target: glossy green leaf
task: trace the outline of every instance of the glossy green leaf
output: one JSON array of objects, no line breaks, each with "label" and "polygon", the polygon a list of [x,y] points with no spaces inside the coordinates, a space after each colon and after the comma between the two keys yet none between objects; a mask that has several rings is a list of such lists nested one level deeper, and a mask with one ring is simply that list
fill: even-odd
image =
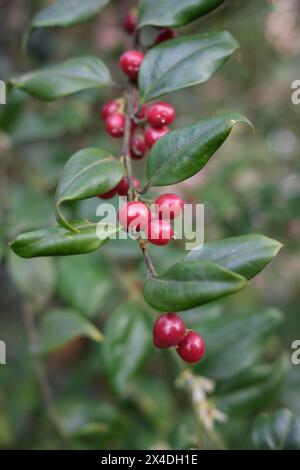
[{"label": "glossy green leaf", "polygon": [[239,114],[228,114],[217,117],[205,119],[191,126],[176,130],[162,137],[152,148],[147,159],[147,173],[148,181],[147,188],[153,185],[159,186],[175,184],[192,176],[204,167],[211,157],[223,143],[229,135],[235,123],[242,122],[250,124],[248,120],[243,116]]},{"label": "glossy green leaf", "polygon": [[277,397],[286,378],[289,366],[289,361],[286,356],[282,356],[271,365],[261,365],[246,370],[227,383],[223,390],[216,391],[217,398],[216,403],[219,408],[231,416],[236,416],[249,415],[257,411],[272,402]]},{"label": "glossy green leaf", "polygon": [[193,323],[193,329],[199,331],[204,338],[207,347],[205,356],[197,367],[201,374],[212,378],[216,380],[224,380],[229,378],[255,364],[262,355],[265,345],[266,340],[281,323],[283,319],[282,313],[274,309],[266,309],[252,314],[242,315],[226,313],[216,316],[207,317],[202,320],[200,314],[198,323]]},{"label": "glossy green leaf", "polygon": [[268,413],[261,414],[257,416],[253,424],[252,433],[252,438],[256,448],[262,450],[300,450],[300,419],[294,416],[290,410],[286,409],[282,409],[275,412],[267,414]]},{"label": "glossy green leaf", "polygon": [[103,357],[106,371],[109,377],[111,384],[115,391],[121,394],[125,393],[128,386],[134,378],[147,357],[151,343],[151,329],[145,317],[145,314],[141,308],[134,304],[123,304],[120,308],[111,315],[106,323],[104,333],[105,339],[103,343]]},{"label": "glossy green leaf", "polygon": [[173,27],[185,25],[206,14],[212,11],[224,3],[225,0],[164,0],[142,0],[139,9],[138,26],[140,27],[148,25],[155,26],[166,26]]},{"label": "glossy green leaf", "polygon": [[44,69],[27,73],[17,78],[11,80],[12,85],[42,100],[49,101],[53,100],[81,91],[106,86],[110,86],[112,82],[109,70],[99,58],[91,56],[81,56],[83,57],[73,58],[57,65],[50,66]]},{"label": "glossy green leaf", "polygon": [[115,187],[119,182],[123,175],[123,164],[110,155],[107,151],[95,148],[88,148],[80,151],[73,155],[66,164],[57,189],[55,198],[56,202],[56,211],[57,219],[61,225],[72,230],[74,229],[65,218],[61,210],[61,205],[65,202],[85,199],[105,193]]},{"label": "glossy green leaf", "polygon": [[45,256],[61,256],[88,253],[96,250],[118,231],[120,227],[113,225],[103,224],[77,223],[75,226],[77,232],[67,230],[60,226],[42,229],[24,233],[19,235],[10,245],[11,249],[19,256],[26,258]]},{"label": "glossy green leaf", "polygon": [[240,290],[246,286],[246,279],[239,275],[220,266],[210,262],[200,260],[196,261],[181,262],[174,265],[161,276],[153,277],[149,277],[146,281],[144,287],[144,295],[145,299],[152,307],[162,311],[179,311],[189,309],[224,296],[231,294]]},{"label": "glossy green leaf", "polygon": [[58,290],[60,295],[65,302],[78,311],[86,316],[91,317],[97,314],[101,308],[103,302],[111,287],[111,282],[107,274],[107,267],[103,259],[100,259],[93,254],[89,255],[81,255],[60,258],[58,261]]},{"label": "glossy green leaf", "polygon": [[83,336],[98,342],[103,339],[102,335],[98,329],[75,311],[61,308],[62,309],[54,309],[47,312],[43,315],[39,325],[38,338],[38,348],[36,352],[43,353],[47,353],[55,350],[73,340]]},{"label": "glossy green leaf", "polygon": [[231,34],[227,32],[221,31],[180,37],[170,41],[167,41],[151,49],[147,54],[142,64],[139,75],[139,89],[142,101],[150,101],[170,92],[183,88],[202,83],[209,79],[223,64],[233,53],[238,48],[238,44]]},{"label": "glossy green leaf", "polygon": [[274,240],[261,235],[254,234],[228,238],[223,240],[206,243],[202,248],[194,248],[184,259],[185,261],[200,260],[200,259],[210,261],[219,264],[228,269],[240,274],[248,279],[250,279],[260,272],[272,259],[278,252],[281,248],[282,244]]},{"label": "glossy green leaf", "polygon": [[66,27],[80,24],[94,17],[110,0],[56,0],[55,2],[46,7],[35,15],[31,21],[30,26],[31,29],[53,27]]}]

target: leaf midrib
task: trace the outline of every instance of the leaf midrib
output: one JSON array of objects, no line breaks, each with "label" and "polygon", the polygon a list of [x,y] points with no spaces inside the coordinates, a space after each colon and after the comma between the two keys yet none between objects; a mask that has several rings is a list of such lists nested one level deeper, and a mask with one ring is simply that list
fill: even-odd
[{"label": "leaf midrib", "polygon": [[[203,133],[200,137],[199,134],[197,137],[190,141],[189,142],[186,146],[182,147],[177,153],[173,154],[168,158],[166,159],[149,180],[149,184],[152,185],[153,180],[164,168],[168,163],[174,159],[177,159],[180,155],[180,154],[184,153],[190,149],[195,143],[198,139],[202,138],[204,134]],[[217,129],[223,126],[227,121],[224,122],[219,124],[209,129],[210,130],[204,133],[209,136],[209,135]],[[229,123],[232,119],[228,119]],[[231,127],[230,131],[233,128]],[[150,156],[151,158],[151,153]]]},{"label": "leaf midrib", "polygon": [[154,81],[144,96],[145,100],[147,96],[151,95],[151,91],[156,88],[157,84],[158,83],[168,74],[175,68],[179,66],[180,66],[180,64],[191,58],[195,55],[199,54],[199,52],[203,52],[205,49],[209,48],[218,44],[225,44],[220,39],[216,40],[216,41],[201,47],[192,53],[187,55],[183,58],[177,62],[165,72],[157,79]]},{"label": "leaf midrib", "polygon": [[58,195],[60,195],[60,196],[58,200],[57,201],[59,206],[60,204],[60,203],[69,199],[65,199],[64,196],[66,192],[77,178],[79,177],[91,168],[106,161],[113,161],[113,157],[106,157],[104,158],[96,161],[85,167],[71,179],[64,189],[61,194],[60,193],[60,191],[58,191]]},{"label": "leaf midrib", "polygon": [[[28,245],[22,249],[21,247],[20,252],[24,252],[28,246],[31,248],[36,246],[48,239],[48,240],[52,240],[61,234],[57,233],[49,236],[45,236],[35,242],[34,242],[29,245]],[[80,230],[80,229],[89,228],[96,228],[97,224],[96,223],[92,224],[86,224],[75,227]],[[83,233],[79,231],[80,232],[72,232],[71,235],[75,236]],[[63,233],[60,235],[64,236],[68,237],[68,235],[67,233]],[[67,231],[66,229],[63,230]],[[56,227],[59,228],[61,227]]]}]

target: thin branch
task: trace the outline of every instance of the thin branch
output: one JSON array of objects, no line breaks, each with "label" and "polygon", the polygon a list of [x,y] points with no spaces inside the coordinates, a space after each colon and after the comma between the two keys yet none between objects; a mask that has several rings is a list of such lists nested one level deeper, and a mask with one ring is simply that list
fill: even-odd
[{"label": "thin branch", "polygon": [[127,89],[124,94],[125,102],[125,126],[123,142],[122,153],[123,154],[126,173],[128,179],[129,187],[129,200],[132,200],[133,196],[133,179],[131,162],[130,151],[131,124],[131,118],[133,114],[134,110],[134,87],[130,82]]},{"label": "thin branch", "polygon": [[150,189],[151,185],[150,181],[148,181],[144,187],[139,191],[139,194],[143,194],[145,193]]},{"label": "thin branch", "polygon": [[142,244],[141,248],[144,258],[147,269],[149,275],[153,277],[157,276],[157,274],[153,264],[150,256],[148,252],[146,247],[143,245]]},{"label": "thin branch", "polygon": [[60,437],[66,438],[66,433],[56,409],[53,398],[53,394],[44,364],[41,358],[36,353],[38,345],[38,334],[35,323],[33,306],[30,303],[26,302],[23,309],[23,317],[31,351],[33,354],[34,363],[37,379],[40,386],[42,396],[49,418]]}]

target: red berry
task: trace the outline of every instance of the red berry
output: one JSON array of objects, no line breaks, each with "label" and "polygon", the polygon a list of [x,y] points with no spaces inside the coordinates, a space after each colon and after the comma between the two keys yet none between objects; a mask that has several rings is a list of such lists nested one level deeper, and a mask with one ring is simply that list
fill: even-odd
[{"label": "red berry", "polygon": [[125,123],[125,118],[124,114],[119,113],[115,113],[108,116],[105,122],[105,127],[108,133],[113,137],[121,137],[124,135]]},{"label": "red berry", "polygon": [[173,231],[172,227],[169,222],[161,219],[154,219],[148,224],[147,231],[146,235],[149,242],[155,245],[160,245],[158,246],[166,245],[171,240],[173,235]]},{"label": "red berry", "polygon": [[147,225],[150,220],[151,216],[150,210],[144,203],[140,202],[128,202],[122,206],[119,210],[118,215],[118,219],[120,223],[126,230],[130,229],[134,229],[138,231],[143,227]]},{"label": "red berry", "polygon": [[130,155],[132,159],[137,160],[141,159],[144,155],[145,154],[147,149],[144,136],[143,135],[139,135],[137,136],[133,136],[131,140],[130,147]]},{"label": "red berry", "polygon": [[153,341],[154,345],[160,348],[168,348],[174,346],[176,346],[184,339],[186,331],[185,325],[183,321],[179,316],[174,313],[166,313],[159,316],[156,320],[153,329]]},{"label": "red berry", "polygon": [[170,131],[171,130],[167,127],[164,127],[160,129],[156,129],[152,127],[148,127],[145,131],[145,141],[148,148],[151,149],[151,148],[159,139]]},{"label": "red berry", "polygon": [[119,63],[122,70],[125,74],[133,80],[136,80],[144,57],[143,53],[140,51],[132,50],[128,50],[121,55]]},{"label": "red berry", "polygon": [[131,34],[135,31],[137,22],[137,16],[135,12],[131,11],[126,15],[124,22],[124,27],[125,31],[129,34]]},{"label": "red berry", "polygon": [[146,105],[142,105],[141,107],[136,109],[135,114],[136,117],[141,120],[146,118],[147,110],[147,109]]},{"label": "red berry", "polygon": [[171,104],[164,102],[157,102],[149,107],[147,111],[147,120],[153,127],[158,128],[162,128],[167,125],[171,124],[174,121],[176,113],[174,108]]},{"label": "red berry", "polygon": [[118,186],[116,186],[116,187],[109,191],[103,194],[98,195],[98,198],[105,199],[109,199],[113,197],[117,194],[117,190]]},{"label": "red berry", "polygon": [[160,196],[155,200],[154,204],[159,207],[156,207],[157,215],[161,218],[167,219],[168,220],[172,220],[180,215],[184,206],[184,201],[180,197],[175,194],[167,193]]},{"label": "red berry", "polygon": [[[129,188],[129,182],[127,177],[123,177],[122,179],[116,188],[119,195],[122,196],[126,196],[128,192]],[[138,179],[135,177],[133,177],[133,185],[135,190],[137,190],[140,188],[140,184]]]},{"label": "red berry", "polygon": [[104,121],[108,118],[109,115],[117,113],[120,109],[121,104],[120,101],[121,100],[111,100],[104,104],[102,108],[101,115]]},{"label": "red berry", "polygon": [[199,361],[203,356],[205,352],[205,344],[203,338],[198,333],[194,331],[188,332],[183,341],[178,344],[177,351],[178,355],[185,361],[190,363],[194,363]]},{"label": "red berry", "polygon": [[176,30],[169,28],[164,28],[162,29],[161,29],[157,36],[155,41],[155,45],[159,44],[168,40],[178,37],[178,33]]}]

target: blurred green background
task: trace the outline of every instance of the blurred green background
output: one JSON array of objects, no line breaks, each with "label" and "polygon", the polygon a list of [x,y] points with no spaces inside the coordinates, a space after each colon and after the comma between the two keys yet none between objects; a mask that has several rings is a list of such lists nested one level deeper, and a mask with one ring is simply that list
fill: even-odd
[{"label": "blurred green background", "polygon": [[[0,337],[7,345],[7,365],[0,365],[0,448],[82,448],[86,449],[189,448],[197,445],[197,420],[185,390],[177,386],[178,367],[170,356],[153,348],[150,339],[152,314],[139,296],[146,269],[134,242],[110,241],[96,254],[58,259],[21,260],[8,251],[8,241],[20,232],[53,223],[53,196],[63,165],[76,150],[90,146],[108,148],[117,156],[121,145],[105,134],[99,112],[106,99],[118,97],[118,90],[82,93],[50,104],[41,103],[20,92],[10,94],[6,105],[0,105],[0,187],[1,209],[0,254]],[[240,125],[201,173],[176,187],[176,192],[189,201],[205,203],[205,240],[211,240],[250,233],[260,233],[283,242],[284,247],[277,258],[244,291],[225,300],[185,313],[186,323],[202,332],[208,344],[207,358],[195,370],[217,383],[211,399],[228,416],[227,422],[217,424],[217,430],[228,448],[252,448],[251,427],[254,416],[259,412],[285,406],[299,414],[300,366],[290,364],[291,342],[300,337],[299,299],[300,289],[300,196],[299,155],[300,106],[291,103],[291,83],[299,77],[300,31],[300,2],[296,0],[229,0],[218,11],[179,30],[180,34],[220,29],[229,30],[241,44],[241,50],[207,83],[175,93],[169,99],[177,108],[176,128],[222,111],[238,111],[247,116],[257,129],[255,135]],[[0,0],[1,20],[0,43],[0,78],[5,81],[19,73],[73,56],[90,53],[100,56],[109,67],[117,83],[122,84],[117,57],[131,43],[121,25],[130,2],[113,1],[88,25],[62,30],[37,30],[30,39],[30,59],[23,56],[21,45],[22,37],[30,18],[46,1]],[[68,331],[69,324],[54,327],[48,317],[62,310],[92,323],[109,337],[103,345],[94,340],[98,333],[86,326],[85,337],[76,338],[76,331]],[[44,343],[43,368],[32,357],[24,324],[33,315]],[[178,241],[167,248],[151,248],[155,265],[161,270],[182,257],[183,246]],[[42,382],[45,370],[52,390],[42,390],[54,397],[55,409],[45,408],[35,366]],[[94,217],[99,200],[90,199],[74,207],[75,215]],[[144,180],[144,161],[134,162],[135,174]],[[115,359],[109,358],[109,345],[116,350]],[[129,365],[124,359],[128,353],[134,363]],[[119,317],[130,318],[125,327]],[[117,339],[114,330],[122,331]],[[214,449],[214,441],[206,444]]]}]

